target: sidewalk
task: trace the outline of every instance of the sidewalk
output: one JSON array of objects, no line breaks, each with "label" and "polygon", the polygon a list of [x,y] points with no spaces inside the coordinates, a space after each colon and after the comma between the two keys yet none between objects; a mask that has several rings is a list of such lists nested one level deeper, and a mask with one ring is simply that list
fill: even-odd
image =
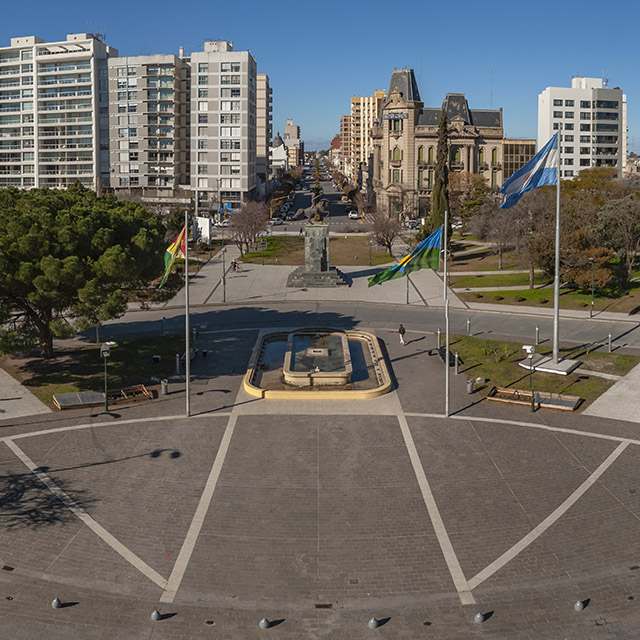
[{"label": "sidewalk", "polygon": [[52,412],[51,410],[8,373],[0,368],[0,420],[4,421],[9,419]]}]

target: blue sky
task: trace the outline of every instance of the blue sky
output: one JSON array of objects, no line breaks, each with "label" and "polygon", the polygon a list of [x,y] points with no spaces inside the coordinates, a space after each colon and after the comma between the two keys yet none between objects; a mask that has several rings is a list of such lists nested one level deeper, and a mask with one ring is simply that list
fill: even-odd
[{"label": "blue sky", "polygon": [[63,40],[67,33],[97,31],[106,34],[106,42],[125,55],[176,53],[182,44],[187,51],[201,50],[203,40],[233,40],[235,49],[251,49],[260,71],[270,75],[274,101],[274,132],[284,130],[285,119],[292,118],[299,126],[308,148],[326,148],[331,137],[339,131],[340,115],[348,112],[352,95],[369,95],[376,89],[387,89],[393,68],[414,67],[425,106],[439,106],[447,92],[465,92],[471,108],[503,108],[505,133],[509,137],[535,137],[537,129],[537,96],[546,86],[570,86],[571,76],[609,77],[609,87],[621,87],[628,97],[629,149],[640,153],[640,97],[637,38],[640,4],[635,0],[624,0],[611,4],[586,0],[580,3],[540,0],[533,4],[513,0],[438,2],[431,0],[395,2],[342,2],[327,0],[320,2],[233,2],[189,0],[30,1],[4,0],[0,32],[0,46],[9,46],[11,36],[36,35],[48,40]]}]

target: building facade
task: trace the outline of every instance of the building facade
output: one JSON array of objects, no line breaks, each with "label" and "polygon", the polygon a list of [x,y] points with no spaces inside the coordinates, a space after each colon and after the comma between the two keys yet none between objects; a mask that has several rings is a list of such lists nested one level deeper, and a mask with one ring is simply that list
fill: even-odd
[{"label": "building facade", "polygon": [[372,128],[378,124],[381,104],[386,96],[386,92],[382,90],[376,90],[372,96],[359,97],[355,96],[351,98],[351,130],[350,156],[344,161],[347,168],[346,175],[353,180],[359,173],[362,164],[367,164],[373,151],[373,141],[370,134]]},{"label": "building facade", "polygon": [[352,168],[351,164],[349,162],[351,155],[351,150],[352,140],[351,135],[352,123],[352,119],[350,114],[341,115],[340,128],[340,165],[339,169],[342,174],[352,179],[353,176],[348,175]]},{"label": "building facade", "polygon": [[593,167],[606,167],[615,168],[619,177],[625,169],[627,153],[626,97],[619,88],[610,89],[604,86],[603,79],[576,77],[572,78],[571,87],[547,87],[538,97],[538,127],[537,142],[540,149],[557,131],[561,131],[561,172],[563,178],[572,178],[583,169]]},{"label": "building facade", "polygon": [[199,210],[216,211],[222,203],[231,203],[233,208],[256,197],[256,165],[257,149],[256,138],[257,70],[254,58],[249,51],[233,51],[233,42],[225,41],[204,42],[204,51],[191,53],[190,59],[191,71],[191,188],[195,191]]},{"label": "building facade", "polygon": [[256,170],[258,187],[260,191],[259,196],[263,197],[271,174],[270,159],[270,146],[273,135],[272,120],[272,89],[270,86],[268,74],[258,73],[257,78],[256,126]]},{"label": "building facade", "polygon": [[189,67],[185,60],[172,54],[110,58],[108,62],[109,76],[109,184],[116,193],[124,194],[128,191],[159,199],[171,197],[180,189],[189,189],[190,179],[189,146],[189,95],[187,90]]},{"label": "building facade", "polygon": [[66,187],[78,182],[98,191],[108,174],[108,100],[107,59],[118,54],[116,50],[106,45],[94,34],[80,33],[67,35],[66,41],[48,42],[34,36],[12,38],[10,47],[0,47],[0,188],[11,186],[26,188],[39,187]]},{"label": "building facade", "polygon": [[505,138],[503,141],[503,162],[504,164],[502,172],[504,180],[505,181],[514,173],[518,170],[534,157],[536,152],[536,140],[530,139],[509,139]]},{"label": "building facade", "polygon": [[377,206],[394,216],[407,217],[425,216],[430,209],[430,201],[434,181],[439,121],[443,110],[448,115],[449,170],[483,175],[489,185],[497,189],[503,182],[503,126],[501,110],[470,110],[464,94],[452,93],[446,95],[441,108],[425,108],[421,101],[413,69],[393,70],[387,97],[383,102],[379,121],[372,131],[374,149],[373,168],[373,185]]},{"label": "building facade", "polygon": [[304,144],[300,136],[300,127],[294,124],[293,119],[287,119],[285,126],[285,132],[283,140],[288,154],[288,161],[289,167],[294,167],[302,165],[304,162]]}]

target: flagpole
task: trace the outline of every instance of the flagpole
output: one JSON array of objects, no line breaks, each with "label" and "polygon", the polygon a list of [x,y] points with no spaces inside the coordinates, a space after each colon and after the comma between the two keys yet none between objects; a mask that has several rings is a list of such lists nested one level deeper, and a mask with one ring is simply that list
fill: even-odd
[{"label": "flagpole", "polygon": [[449,397],[450,393],[449,386],[450,379],[449,364],[449,303],[447,287],[448,275],[448,210],[445,211],[443,230],[444,272],[444,290],[445,312],[445,352],[444,356],[445,368],[445,417],[449,417]]},{"label": "flagpole", "polygon": [[558,161],[556,181],[557,185],[556,198],[555,240],[555,263],[554,286],[554,311],[553,334],[553,350],[552,354],[553,360],[553,365],[558,364],[559,358],[559,299],[560,277],[560,190],[562,137],[561,133],[562,129],[559,129],[558,136]]},{"label": "flagpole", "polygon": [[185,372],[186,386],[185,390],[186,398],[186,402],[185,413],[188,418],[190,415],[190,334],[189,311],[189,272],[188,249],[188,236],[189,232],[188,223],[188,209],[185,209],[185,227],[184,231],[185,237],[185,314]]}]

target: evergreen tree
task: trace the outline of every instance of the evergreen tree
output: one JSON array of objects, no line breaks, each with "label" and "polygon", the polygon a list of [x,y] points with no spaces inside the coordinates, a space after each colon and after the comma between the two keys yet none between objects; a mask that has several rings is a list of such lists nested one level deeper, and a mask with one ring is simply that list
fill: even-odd
[{"label": "evergreen tree", "polygon": [[447,115],[443,108],[439,124],[434,186],[432,194],[432,203],[430,219],[428,223],[431,230],[434,230],[444,223],[445,210],[449,210],[448,173],[448,158],[449,152],[447,132]]}]

